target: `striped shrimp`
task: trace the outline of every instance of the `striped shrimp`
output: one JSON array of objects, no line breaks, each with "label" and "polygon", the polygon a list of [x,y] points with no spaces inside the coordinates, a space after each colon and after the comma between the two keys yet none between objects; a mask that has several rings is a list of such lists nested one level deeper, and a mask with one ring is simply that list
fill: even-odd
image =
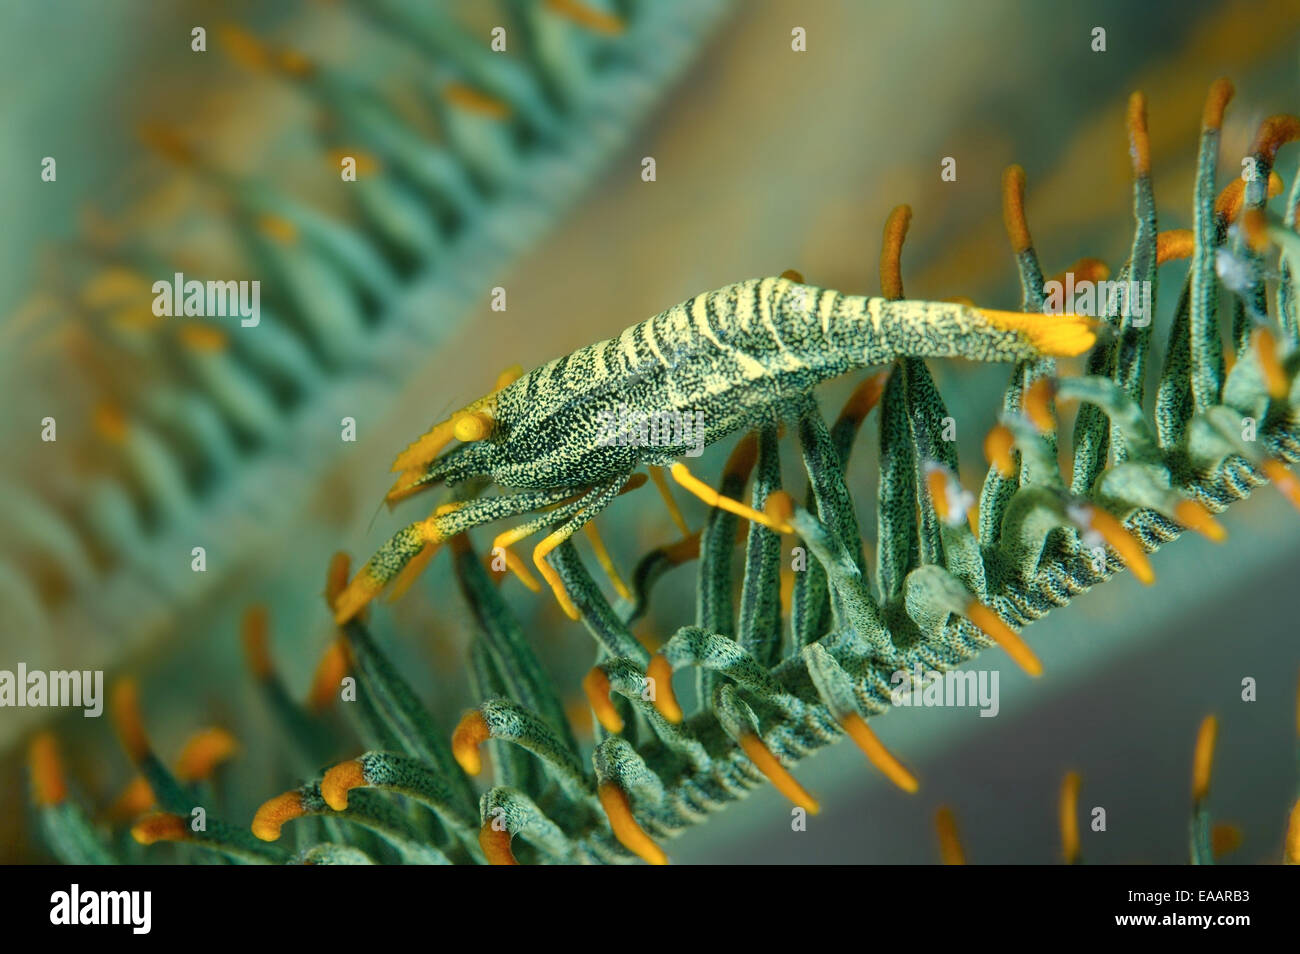
[{"label": "striped shrimp", "polygon": [[[533,550],[533,561],[571,619],[581,618],[547,555],[601,512],[630,483],[638,466],[667,466],[675,480],[704,500],[781,532],[792,532],[786,521],[722,496],[695,479],[678,459],[700,441],[680,439],[680,431],[652,447],[641,441],[610,440],[608,424],[618,413],[643,418],[689,414],[700,424],[702,442],[708,445],[738,431],[796,416],[817,385],[851,371],[885,364],[901,357],[965,358],[978,361],[1015,362],[1053,356],[1076,356],[1090,349],[1096,340],[1093,322],[1080,317],[997,311],[955,303],[922,302],[850,295],[805,284],[796,273],[744,281],[696,296],[624,331],[620,336],[580,349],[519,377],[507,371],[493,391],[440,422],[398,456],[392,469],[401,475],[387,495],[391,504],[431,486],[489,480],[514,492],[444,504],[428,518],[401,529],[358,572],[335,607],[338,623],[349,621],[390,581],[404,589],[442,541],[486,523],[550,508],[543,516],[497,538],[499,546],[554,527]],[[453,438],[462,443],[443,453]]]}]

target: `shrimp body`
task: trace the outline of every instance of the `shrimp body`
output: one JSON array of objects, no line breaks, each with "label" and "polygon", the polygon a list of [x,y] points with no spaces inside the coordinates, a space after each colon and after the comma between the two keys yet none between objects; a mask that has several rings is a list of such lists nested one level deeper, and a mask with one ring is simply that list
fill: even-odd
[{"label": "shrimp body", "polygon": [[[500,485],[524,490],[593,485],[629,473],[642,464],[667,464],[699,447],[774,418],[821,383],[857,369],[888,363],[898,356],[936,357],[967,356],[976,360],[1011,361],[1035,357],[1041,353],[1021,331],[997,327],[980,309],[954,304],[906,302],[847,295],[781,278],[762,278],[735,283],[694,297],[626,330],[621,335],[580,349],[530,372],[498,393],[492,415],[496,422],[475,461]],[[654,421],[656,438],[647,445],[619,424],[628,421]]]},{"label": "shrimp body", "polygon": [[[341,599],[335,616],[346,621],[427,547],[485,523],[554,507],[554,514],[524,527],[560,524],[534,551],[534,560],[570,615],[576,615],[545,556],[599,513],[642,465],[665,465],[743,429],[776,423],[825,380],[902,357],[964,357],[972,360],[1004,362],[1082,353],[1096,342],[1091,323],[1083,318],[992,311],[961,304],[931,303],[847,295],[783,277],[747,280],[698,295],[626,330],[620,336],[588,346],[501,385],[434,428],[399,455],[393,469],[402,474],[388,495],[391,503],[438,483],[455,484],[486,479],[515,491],[442,506],[433,516],[400,530],[361,570]],[[656,426],[641,437],[641,424],[653,420]],[[454,435],[462,444],[442,453]]]}]

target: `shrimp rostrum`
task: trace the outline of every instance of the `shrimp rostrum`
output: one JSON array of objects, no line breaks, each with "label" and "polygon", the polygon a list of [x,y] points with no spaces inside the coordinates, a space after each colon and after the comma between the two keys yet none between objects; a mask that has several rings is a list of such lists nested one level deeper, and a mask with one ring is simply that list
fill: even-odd
[{"label": "shrimp rostrum", "polygon": [[[700,446],[755,427],[771,426],[804,410],[816,385],[854,370],[883,365],[904,357],[1009,362],[1082,354],[1095,344],[1095,323],[1082,317],[998,311],[955,303],[923,302],[850,295],[781,277],[742,281],[694,297],[624,331],[620,336],[588,346],[523,375],[505,373],[496,389],[441,422],[399,454],[392,469],[401,475],[387,496],[391,504],[437,484],[496,483],[504,492],[442,505],[430,517],[399,530],[359,571],[335,606],[339,623],[352,619],[384,586],[419,569],[438,544],[470,529],[505,518],[538,515],[502,537],[515,541],[542,530],[550,532],[533,550],[533,561],[572,618],[579,615],[548,555],[602,511],[627,486],[640,466],[667,467],[678,482],[711,504],[788,533],[785,521],[722,496],[692,477],[678,459]],[[664,427],[654,442],[631,440],[610,423],[630,419],[681,419],[684,414],[697,424],[690,434]]]}]

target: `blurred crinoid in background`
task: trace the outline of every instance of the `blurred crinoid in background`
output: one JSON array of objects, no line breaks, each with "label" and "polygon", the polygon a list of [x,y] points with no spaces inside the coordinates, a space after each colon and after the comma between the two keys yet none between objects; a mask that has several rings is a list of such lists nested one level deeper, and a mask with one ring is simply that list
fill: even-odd
[{"label": "blurred crinoid in background", "polygon": [[[269,10],[258,4],[177,4],[161,15],[149,4],[5,12],[17,21],[5,43],[60,44],[63,29],[99,53],[55,71],[69,116],[84,114],[100,141],[75,142],[35,120],[24,148],[41,158],[39,191],[24,197],[33,235],[50,241],[4,282],[17,303],[2,325],[3,439],[28,450],[5,455],[0,484],[0,622],[7,666],[110,668],[133,653],[160,653],[170,637],[231,630],[225,599],[274,592],[276,611],[296,634],[311,592],[294,584],[294,554],[329,551],[350,519],[364,519],[340,475],[358,430],[377,430],[399,396],[516,258],[554,227],[679,75],[724,10],[723,2],[539,2],[483,4],[366,0]],[[260,282],[257,317],[160,317],[153,283]],[[6,747],[40,713],[13,709],[0,729]]]}]

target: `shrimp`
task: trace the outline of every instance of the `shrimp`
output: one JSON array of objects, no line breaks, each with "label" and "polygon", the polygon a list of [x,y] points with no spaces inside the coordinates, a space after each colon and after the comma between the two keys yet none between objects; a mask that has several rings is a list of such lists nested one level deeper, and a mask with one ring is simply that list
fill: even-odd
[{"label": "shrimp", "polygon": [[[437,424],[398,456],[392,469],[401,475],[387,495],[391,504],[432,486],[485,479],[514,492],[449,504],[395,534],[355,576],[336,605],[337,622],[345,623],[422,553],[421,566],[439,543],[484,523],[550,508],[542,518],[519,528],[529,533],[559,524],[533,551],[533,560],[566,612],[575,620],[579,615],[546,555],[590,521],[626,487],[639,466],[668,466],[676,481],[706,501],[787,533],[789,525],[708,490],[677,460],[699,443],[711,444],[731,434],[791,416],[819,383],[906,356],[1013,362],[1051,356],[1078,356],[1096,344],[1096,322],[1077,316],[996,311],[958,303],[922,302],[850,295],[806,284],[796,275],[742,281],[694,297],[624,331],[620,336],[585,347],[523,375],[508,371],[494,390]],[[680,420],[686,414],[699,424],[699,435],[684,435],[685,428],[658,428],[659,442],[613,439],[611,421],[632,417]],[[461,444],[443,453],[453,438]]]}]

